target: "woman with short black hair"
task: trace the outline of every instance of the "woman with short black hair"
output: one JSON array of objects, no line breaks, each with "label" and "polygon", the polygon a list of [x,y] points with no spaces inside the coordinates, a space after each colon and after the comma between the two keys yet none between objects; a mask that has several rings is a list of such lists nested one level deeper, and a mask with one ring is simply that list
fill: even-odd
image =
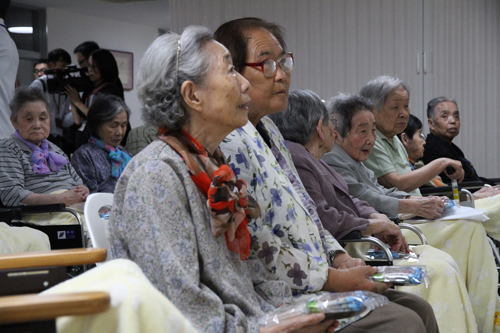
[{"label": "woman with short black hair", "polygon": [[110,95],[100,95],[95,98],[93,103],[89,110],[86,130],[85,134],[88,139],[88,143],[84,144],[73,154],[71,163],[89,189],[91,193],[100,192],[113,193],[117,180],[130,159],[131,156],[120,144],[125,134],[130,113],[129,108],[121,98]]}]

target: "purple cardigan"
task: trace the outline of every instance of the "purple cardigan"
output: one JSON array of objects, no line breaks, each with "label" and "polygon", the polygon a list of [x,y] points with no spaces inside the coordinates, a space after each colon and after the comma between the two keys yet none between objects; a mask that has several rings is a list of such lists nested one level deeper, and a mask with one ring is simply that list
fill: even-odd
[{"label": "purple cardigan", "polygon": [[318,214],[323,225],[335,238],[340,240],[342,237],[354,230],[365,231],[369,223],[367,219],[370,214],[378,212],[367,203],[349,195],[347,184],[341,176],[324,162],[316,159],[301,145],[290,141],[286,141],[294,163],[304,186],[316,204]]}]

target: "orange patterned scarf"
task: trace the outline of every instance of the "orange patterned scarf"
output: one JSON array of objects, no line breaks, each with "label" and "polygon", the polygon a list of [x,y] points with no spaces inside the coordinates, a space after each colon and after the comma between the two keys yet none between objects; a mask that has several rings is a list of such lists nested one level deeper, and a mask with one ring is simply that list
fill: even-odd
[{"label": "orange patterned scarf", "polygon": [[210,222],[213,235],[218,238],[224,232],[227,245],[230,250],[239,254],[242,260],[246,260],[249,254],[250,246],[250,236],[247,226],[248,219],[260,217],[260,209],[254,198],[248,195],[246,183],[242,180],[238,180],[219,149],[211,156],[199,142],[183,130],[173,131],[159,127],[159,138],[169,145],[182,157],[189,171],[191,178],[197,186],[207,197],[207,206],[210,213]]}]

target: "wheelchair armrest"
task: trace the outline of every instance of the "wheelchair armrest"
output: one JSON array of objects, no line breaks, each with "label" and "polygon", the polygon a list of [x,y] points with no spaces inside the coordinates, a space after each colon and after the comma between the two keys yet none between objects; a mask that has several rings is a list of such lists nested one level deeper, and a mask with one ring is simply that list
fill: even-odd
[{"label": "wheelchair armrest", "polygon": [[353,240],[358,239],[358,240],[362,238],[362,234],[361,231],[357,230],[353,230],[355,231],[352,231],[348,234],[344,236],[341,240],[341,241],[348,240]]},{"label": "wheelchair armrest", "polygon": [[486,184],[482,181],[465,181],[467,182],[462,182],[458,184],[460,190],[461,189],[474,190],[478,190],[484,186]]},{"label": "wheelchair armrest", "polygon": [[0,207],[0,221],[5,222],[9,222],[15,219],[21,219],[22,215],[22,210],[18,207]]},{"label": "wheelchair armrest", "polygon": [[0,324],[6,324],[47,320],[54,319],[61,316],[94,314],[108,310],[110,306],[110,297],[108,293],[104,292],[83,292],[81,293],[73,293],[42,295],[33,294],[27,295],[0,297]]},{"label": "wheelchair armrest", "polygon": [[23,213],[35,214],[38,213],[60,212],[64,212],[67,206],[63,203],[59,203],[57,204],[40,205],[26,206],[19,206],[19,207]]},{"label": "wheelchair armrest", "polygon": [[485,178],[486,182],[492,184],[493,186],[498,185],[500,184],[500,178]]},{"label": "wheelchair armrest", "polygon": [[422,231],[415,226],[410,224],[404,223],[402,223],[398,226],[402,229],[406,229],[411,231],[415,233],[419,238],[423,246],[424,245],[428,245],[428,242],[425,236]]},{"label": "wheelchair armrest", "polygon": [[68,211],[64,203],[57,204],[42,205],[26,206],[0,206],[0,221],[9,222],[13,220],[21,220],[24,213],[25,214],[47,213],[54,212],[61,212]]},{"label": "wheelchair armrest", "polygon": [[397,225],[398,225],[402,222],[401,221],[399,217],[389,217],[389,221],[390,220],[396,224]]},{"label": "wheelchair armrest", "polygon": [[372,261],[368,262],[373,266],[376,265],[381,265],[380,262],[387,263],[386,265],[391,266],[393,265],[393,257],[390,249],[387,244],[376,238],[371,236],[362,236],[361,231],[355,230],[343,237],[342,239],[338,240],[340,243],[361,242],[366,242],[374,244],[378,246],[386,254],[386,259],[382,261]]},{"label": "wheelchair armrest", "polygon": [[98,262],[102,262],[106,260],[107,250],[103,248],[79,248],[75,249],[55,250],[43,252],[30,252],[1,255],[0,258],[0,269],[10,269],[36,267],[51,266],[70,266],[91,264]]},{"label": "wheelchair armrest", "polygon": [[452,191],[452,187],[450,186],[443,186],[441,187],[423,187],[419,189],[422,195],[422,196],[426,196],[436,194],[442,195],[447,193],[451,193]]},{"label": "wheelchair armrest", "polygon": [[[450,184],[447,184],[447,186],[437,187],[424,187],[420,188],[420,191],[422,195],[447,193],[452,192],[452,188]],[[484,182],[480,181],[465,181],[467,182],[462,182],[458,184],[458,189],[468,189],[470,190],[479,189],[484,186]]]}]

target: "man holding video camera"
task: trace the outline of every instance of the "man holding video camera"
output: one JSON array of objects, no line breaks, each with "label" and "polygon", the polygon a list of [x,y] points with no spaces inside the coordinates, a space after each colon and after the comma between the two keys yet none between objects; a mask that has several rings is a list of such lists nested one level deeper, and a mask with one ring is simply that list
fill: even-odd
[{"label": "man holding video camera", "polygon": [[[65,92],[49,92],[49,85],[47,75],[43,75],[31,83],[29,87],[36,87],[43,91],[49,102],[49,111],[51,115],[50,134],[48,140],[57,145],[69,156],[73,144],[71,137],[63,136],[63,129],[68,129],[75,123],[71,112],[70,111],[70,101]],[[48,53],[48,65],[49,69],[54,69],[65,70],[71,62],[71,57],[69,53],[63,49],[57,48]]]}]

